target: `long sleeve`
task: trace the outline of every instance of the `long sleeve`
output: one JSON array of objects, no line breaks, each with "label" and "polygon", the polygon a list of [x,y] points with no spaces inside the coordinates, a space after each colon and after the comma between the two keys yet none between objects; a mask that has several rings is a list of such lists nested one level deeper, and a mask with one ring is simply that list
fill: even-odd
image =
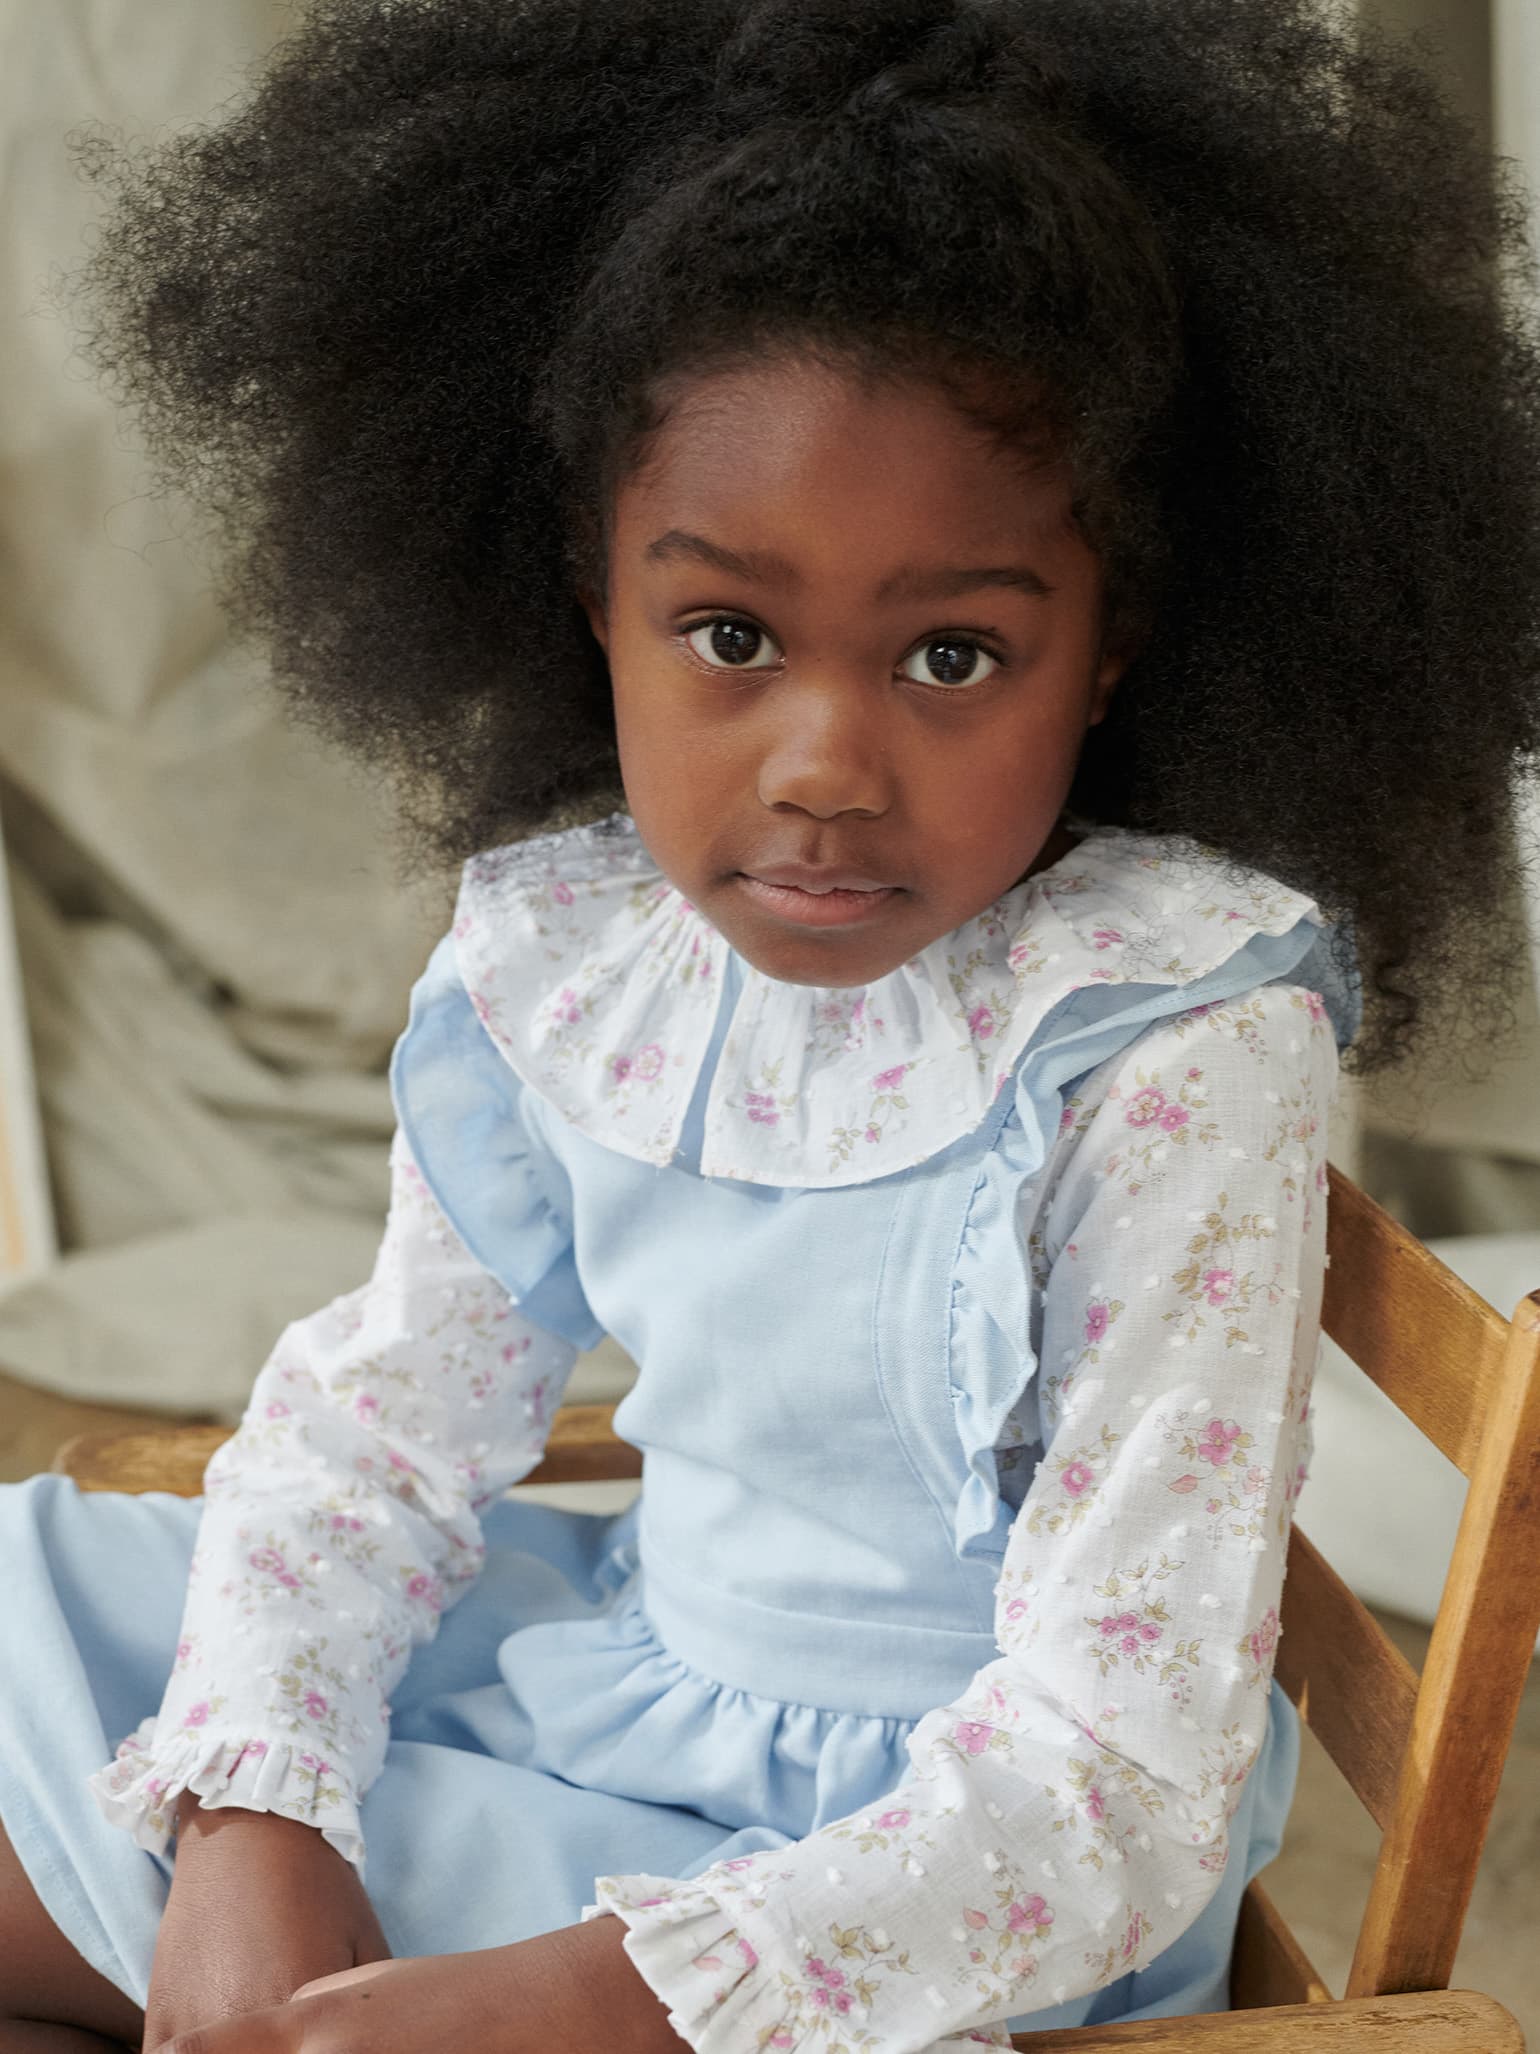
[{"label": "long sleeve", "polygon": [[190,1787],[206,1805],[271,1810],[314,1824],[353,1861],[363,1862],[357,1800],[381,1767],[388,1734],[388,1701],[415,1644],[432,1639],[441,1613],[474,1581],[484,1558],[478,1511],[536,1465],[576,1347],[521,1317],[506,1292],[467,1251],[428,1190],[401,1132],[392,1147],[389,1219],[370,1282],[285,1330],[257,1380],[242,1426],[212,1460],[174,1671],[162,1705],[92,1781],[103,1810],[152,1852],[166,1845],[177,1797]]},{"label": "long sleeve", "polygon": [[600,1879],[597,1907],[623,1916],[631,1956],[699,2054],[839,2046],[903,2054],[960,2036],[992,2037],[996,2021],[1090,1992],[1147,1963],[1200,1916],[1227,1861],[1227,1824],[1265,1733],[1290,1511],[1300,1483],[1324,1262],[1326,1112],[1337,1065],[1333,1037],[1316,994],[1279,985],[1163,1022],[1101,1068],[1065,1106],[1059,1144],[1037,1188],[1022,1192],[1022,1260],[1033,1260],[1042,1307],[1034,1393],[1044,1449],[1010,1530],[996,1592],[997,1656],[956,1701],[923,1717],[909,1739],[911,1774],[881,1805],[785,1848],[720,1864],[687,1883],[635,1876]]}]

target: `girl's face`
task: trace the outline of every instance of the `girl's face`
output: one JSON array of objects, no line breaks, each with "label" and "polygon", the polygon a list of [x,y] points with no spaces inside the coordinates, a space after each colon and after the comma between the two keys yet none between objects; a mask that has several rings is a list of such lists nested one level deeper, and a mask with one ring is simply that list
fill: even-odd
[{"label": "girl's face", "polygon": [[1068,478],[1058,469],[1031,467],[959,412],[939,387],[916,379],[866,380],[802,358],[700,376],[686,386],[613,508],[607,594],[586,607],[611,669],[623,783],[641,838],[670,880],[760,972],[790,982],[842,987],[878,979],[974,915],[1069,845],[1057,825],[1087,728],[1102,719],[1122,664],[1101,645],[1101,565],[1071,519]]}]

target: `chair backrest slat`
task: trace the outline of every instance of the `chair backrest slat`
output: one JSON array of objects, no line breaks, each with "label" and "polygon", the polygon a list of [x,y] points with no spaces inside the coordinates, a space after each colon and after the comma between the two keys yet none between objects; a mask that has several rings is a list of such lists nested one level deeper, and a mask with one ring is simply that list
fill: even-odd
[{"label": "chair backrest slat", "polygon": [[[1449,1574],[1429,1647],[1398,1786],[1346,1993],[1351,1996],[1446,1987],[1540,1624],[1540,1296],[1539,1292],[1520,1303],[1491,1396]],[[1459,1376],[1458,1358],[1443,1365],[1452,1379]]]},{"label": "chair backrest slat", "polygon": [[[1469,1477],[1479,1449],[1483,1427],[1503,1361],[1509,1323],[1354,1184],[1332,1168],[1328,1212],[1331,1263],[1326,1276],[1322,1310],[1323,1329],[1443,1453]],[[1457,1374],[1439,1374],[1441,1366],[1458,1363]]]},{"label": "chair backrest slat", "polygon": [[1403,1756],[1412,1726],[1418,1691],[1418,1676],[1365,1607],[1296,1526],[1289,1547],[1283,1632],[1275,1672],[1301,1713],[1379,1826],[1387,1827],[1394,1812]]}]

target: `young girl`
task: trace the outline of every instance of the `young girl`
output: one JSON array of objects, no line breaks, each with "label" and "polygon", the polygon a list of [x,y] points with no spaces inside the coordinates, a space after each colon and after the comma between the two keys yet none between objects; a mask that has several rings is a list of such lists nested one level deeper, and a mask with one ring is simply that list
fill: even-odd
[{"label": "young girl", "polygon": [[[1290,1511],[1302,1477],[1323,1262],[1326,1120],[1340,1045],[1376,1062],[1428,1031],[1467,1046],[1502,1021],[1508,792],[1536,740],[1540,360],[1502,292],[1521,212],[1409,61],[1297,0],[325,0],[228,121],[128,168],[95,275],[112,311],[101,351],[237,542],[240,594],[304,707],[396,775],[432,850],[469,859],[396,1055],[392,1210],[373,1278],[281,1336],[203,1503],[81,1497],[52,1477],[3,1494],[0,1726],[0,2048],[381,2054],[578,2047],[899,2054],[1034,2027],[1221,2006],[1241,1890],[1277,1847],[1295,1775],[1296,1724],[1271,1676]],[[640,1508],[612,1519],[507,1498],[535,1462],[574,1353],[608,1331],[641,1365],[617,1425],[647,1458]]]}]

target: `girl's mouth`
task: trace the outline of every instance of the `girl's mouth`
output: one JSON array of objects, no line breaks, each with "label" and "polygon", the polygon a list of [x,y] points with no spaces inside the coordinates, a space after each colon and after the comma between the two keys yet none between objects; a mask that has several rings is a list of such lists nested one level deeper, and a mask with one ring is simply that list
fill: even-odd
[{"label": "girl's mouth", "polygon": [[899,895],[898,887],[805,886],[771,881],[748,873],[740,873],[737,882],[756,905],[781,919],[805,926],[827,927],[851,924],[869,918]]}]

